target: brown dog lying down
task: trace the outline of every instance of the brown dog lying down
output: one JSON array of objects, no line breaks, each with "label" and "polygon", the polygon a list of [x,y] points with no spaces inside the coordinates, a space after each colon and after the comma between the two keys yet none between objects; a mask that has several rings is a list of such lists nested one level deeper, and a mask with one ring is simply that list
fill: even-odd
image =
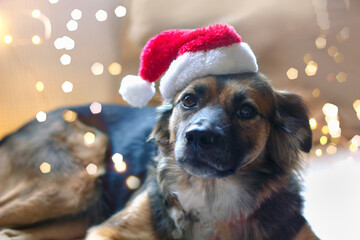
[{"label": "brown dog lying down", "polygon": [[294,94],[274,90],[263,76],[257,73],[245,73],[236,75],[211,76],[194,80],[165,105],[160,108],[160,118],[151,136],[159,146],[159,152],[155,159],[156,166],[143,187],[129,203],[127,207],[100,225],[93,227],[88,231],[87,240],[106,239],[243,239],[251,240],[274,239],[288,239],[305,240],[318,239],[313,233],[302,215],[303,201],[299,193],[298,173],[302,165],[299,155],[300,150],[308,152],[312,144],[312,134],[308,122],[307,109],[300,97]]},{"label": "brown dog lying down", "polygon": [[[308,122],[307,110],[301,98],[294,94],[274,90],[263,76],[257,73],[246,73],[237,75],[226,75],[197,79],[176,95],[174,99],[160,108],[160,117],[151,135],[160,148],[154,162],[155,166],[149,173],[148,179],[124,209],[100,225],[90,228],[85,239],[267,239],[306,240],[317,239],[302,215],[303,201],[299,192],[298,173],[302,165],[299,155],[300,150],[307,152],[311,149],[312,137]],[[104,161],[108,138],[104,133],[79,121],[69,123],[62,120],[59,114],[50,115],[45,124],[29,124],[3,141],[0,147],[0,239],[32,240],[51,239],[78,239],[84,237],[86,230],[93,221],[92,214],[99,199],[99,186],[96,181],[104,171]],[[90,147],[83,144],[83,137],[85,132],[95,132],[96,140]],[[38,166],[45,160],[51,164],[51,174],[41,174]],[[96,174],[90,175],[85,169],[91,162],[99,167]]]},{"label": "brown dog lying down", "polygon": [[[72,107],[71,111],[67,109],[60,109],[47,114],[47,121],[40,123],[34,119],[16,132],[6,137],[0,141],[0,239],[14,239],[18,240],[31,239],[35,240],[48,239],[62,239],[66,240],[83,238],[90,225],[102,222],[118,209],[122,208],[132,193],[125,183],[125,179],[131,174],[143,179],[147,170],[147,163],[152,159],[154,144],[146,141],[155,123],[155,114],[153,108],[137,109],[123,106],[109,105],[103,105],[101,114],[92,114],[88,106]],[[111,157],[113,153],[122,153],[128,165],[125,173],[116,172]],[[90,140],[84,141],[84,135],[89,132],[95,135],[94,141]],[[93,171],[96,165],[98,170]]]}]

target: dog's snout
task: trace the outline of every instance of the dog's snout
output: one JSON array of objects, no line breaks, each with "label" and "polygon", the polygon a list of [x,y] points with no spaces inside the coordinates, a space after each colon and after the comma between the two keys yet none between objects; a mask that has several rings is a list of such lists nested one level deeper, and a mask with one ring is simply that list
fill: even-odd
[{"label": "dog's snout", "polygon": [[188,146],[190,146],[197,149],[206,149],[210,148],[214,146],[218,143],[220,136],[220,135],[216,128],[206,121],[200,121],[196,123],[189,126],[185,134],[185,137],[187,141]]}]

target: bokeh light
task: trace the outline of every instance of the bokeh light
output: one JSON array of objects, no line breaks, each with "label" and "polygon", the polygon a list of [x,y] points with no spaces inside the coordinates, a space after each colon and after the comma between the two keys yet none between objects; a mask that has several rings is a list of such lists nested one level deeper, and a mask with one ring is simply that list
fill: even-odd
[{"label": "bokeh light", "polygon": [[49,163],[45,162],[43,162],[42,164],[41,162],[40,168],[39,166],[41,172],[44,174],[50,173],[51,171],[51,165]]},{"label": "bokeh light", "polygon": [[320,36],[316,38],[315,43],[316,47],[319,49],[324,49],[326,46],[327,41],[324,35],[320,35]]},{"label": "bokeh light", "polygon": [[309,120],[309,124],[312,130],[315,130],[317,127],[317,122],[315,118],[310,118]]},{"label": "bokeh light", "polygon": [[309,76],[313,76],[317,73],[318,67],[317,63],[311,60],[312,61],[309,61],[305,69],[305,73]]},{"label": "bokeh light", "polygon": [[38,19],[41,15],[41,14],[40,10],[36,9],[34,10],[33,10],[31,14],[33,18]]},{"label": "bokeh light", "polygon": [[312,95],[315,99],[316,98],[320,96],[320,92],[319,88],[315,88],[314,90],[313,88]]},{"label": "bokeh light", "polygon": [[347,74],[343,72],[339,72],[336,76],[337,81],[340,83],[346,82],[347,78]]},{"label": "bokeh light", "polygon": [[123,6],[118,6],[114,11],[116,16],[119,17],[123,17],[125,16],[127,11],[125,7]]},{"label": "bokeh light", "polygon": [[322,136],[320,139],[320,144],[322,145],[326,145],[328,141],[328,138],[326,136]]},{"label": "bokeh light", "polygon": [[4,42],[7,44],[11,44],[13,40],[12,36],[10,35],[6,35],[4,38]]},{"label": "bokeh light", "polygon": [[32,38],[32,43],[35,45],[39,45],[41,43],[41,39],[38,35],[34,35]]},{"label": "bokeh light", "polygon": [[92,163],[91,163],[86,166],[86,170],[89,175],[93,175],[97,173],[97,169],[98,169],[96,165]]},{"label": "bokeh light", "polygon": [[69,20],[66,26],[68,27],[66,28],[70,31],[76,31],[78,28],[78,23],[74,20]]},{"label": "bokeh light", "polygon": [[37,81],[35,85],[36,90],[39,92],[43,92],[45,87],[43,82],[39,81]]},{"label": "bokeh light", "polygon": [[96,137],[94,133],[90,132],[86,132],[83,137],[84,141],[84,145],[90,147],[88,146],[92,146],[95,142]]},{"label": "bokeh light", "polygon": [[287,77],[291,80],[297,79],[298,77],[298,70],[294,68],[289,68],[286,73]]},{"label": "bokeh light", "polygon": [[64,93],[69,93],[73,91],[73,84],[71,82],[67,81],[66,81],[61,85],[63,86],[61,86]]},{"label": "bokeh light", "polygon": [[320,149],[316,149],[315,154],[317,157],[321,157],[322,155],[322,150]]},{"label": "bokeh light", "polygon": [[90,106],[90,108],[89,106],[91,112],[93,113],[91,114],[96,114],[100,113],[102,109],[102,105],[101,104],[97,102],[93,102]]},{"label": "bokeh light", "polygon": [[71,13],[71,16],[73,20],[80,20],[82,17],[82,11],[78,9],[74,9]]},{"label": "bokeh light", "polygon": [[63,119],[68,122],[74,122],[77,118],[77,113],[73,111],[69,110],[64,110],[62,114]]},{"label": "bokeh light", "polygon": [[71,62],[71,57],[67,54],[63,54],[60,58],[60,60],[61,64],[65,65],[69,65]]},{"label": "bokeh light", "polygon": [[106,21],[107,19],[107,12],[101,9],[97,11],[95,15],[96,19],[100,22]]},{"label": "bokeh light", "polygon": [[129,176],[126,180],[126,184],[129,189],[134,190],[140,187],[141,182],[139,178],[135,176],[131,176],[133,175]]},{"label": "bokeh light", "polygon": [[104,68],[104,66],[100,63],[97,62],[95,63],[91,66],[91,70],[94,75],[99,75],[103,74]]},{"label": "bokeh light", "polygon": [[59,2],[59,0],[50,0],[48,1],[52,4],[55,4]]},{"label": "bokeh light", "polygon": [[41,122],[45,122],[47,118],[47,114],[45,112],[41,111],[39,111],[36,115],[36,117],[37,121],[41,123]]},{"label": "bokeh light", "polygon": [[121,65],[119,63],[115,62],[113,62],[113,63],[109,65],[108,70],[111,75],[119,75],[121,73],[122,69]]}]

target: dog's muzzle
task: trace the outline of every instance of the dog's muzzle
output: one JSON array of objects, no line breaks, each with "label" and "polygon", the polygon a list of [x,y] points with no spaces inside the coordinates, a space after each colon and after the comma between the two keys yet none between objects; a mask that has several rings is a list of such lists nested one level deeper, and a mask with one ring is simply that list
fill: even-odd
[{"label": "dog's muzzle", "polygon": [[183,169],[191,174],[202,177],[221,177],[226,176],[234,172],[236,163],[234,156],[231,141],[232,143],[232,137],[229,121],[223,110],[218,108],[209,108],[207,109],[203,109],[191,119],[178,136],[175,148],[175,157],[177,162]]},{"label": "dog's muzzle", "polygon": [[202,118],[197,121],[188,127],[185,133],[186,142],[187,146],[197,151],[207,150],[216,147],[220,142],[220,141],[224,134],[221,128],[215,126],[207,119]]}]

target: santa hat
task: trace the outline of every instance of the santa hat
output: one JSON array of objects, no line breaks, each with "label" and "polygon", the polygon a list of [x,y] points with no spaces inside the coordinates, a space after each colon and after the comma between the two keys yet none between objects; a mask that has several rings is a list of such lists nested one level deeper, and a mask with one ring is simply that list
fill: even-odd
[{"label": "santa hat", "polygon": [[165,31],[154,37],[149,40],[142,51],[140,61],[139,76],[129,75],[123,78],[119,91],[123,98],[132,106],[141,107],[145,106],[155,93],[154,82],[161,77],[159,89],[161,94],[165,100],[171,100],[175,95],[192,81],[197,78],[213,75],[218,75],[233,74],[245,72],[257,72],[258,68],[256,58],[249,45],[243,42],[232,26],[217,24],[199,29],[169,30]]}]

